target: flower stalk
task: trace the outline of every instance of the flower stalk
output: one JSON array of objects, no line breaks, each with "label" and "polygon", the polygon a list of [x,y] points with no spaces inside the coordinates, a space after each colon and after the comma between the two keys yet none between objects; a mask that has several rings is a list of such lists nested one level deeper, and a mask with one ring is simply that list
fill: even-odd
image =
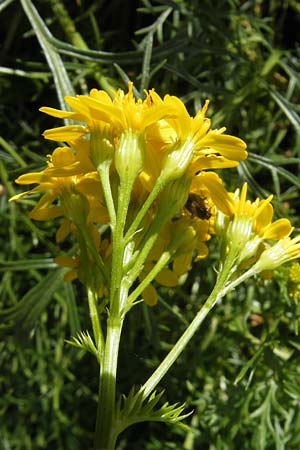
[{"label": "flower stalk", "polygon": [[196,315],[193,320],[181,336],[161,363],[141,388],[141,390],[146,398],[152,393],[159,383],[179,357],[199,328],[209,313],[220,299],[226,295],[227,291],[225,288],[226,284],[230,278],[232,270],[235,264],[236,256],[234,251],[228,254],[223,267],[218,276],[216,283],[211,293]]},{"label": "flower stalk", "polygon": [[89,312],[93,330],[94,338],[99,355],[100,357],[104,349],[104,339],[100,321],[100,319],[97,306],[98,297],[96,293],[90,288],[89,287],[87,288],[88,298]]}]

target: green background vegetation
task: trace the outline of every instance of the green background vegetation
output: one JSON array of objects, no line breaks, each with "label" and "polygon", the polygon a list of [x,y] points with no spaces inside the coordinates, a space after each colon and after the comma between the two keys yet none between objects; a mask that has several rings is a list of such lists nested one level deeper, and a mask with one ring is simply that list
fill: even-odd
[{"label": "green background vegetation", "polygon": [[[21,189],[12,181],[23,172],[42,170],[45,163],[45,156],[54,149],[53,143],[44,141],[41,132],[60,123],[37,112],[41,105],[60,107],[64,94],[87,93],[91,87],[105,89],[110,85],[126,89],[128,78],[134,82],[137,94],[152,86],[161,95],[169,93],[182,97],[192,115],[209,98],[213,127],[226,126],[228,133],[236,135],[247,141],[250,157],[237,168],[221,172],[228,190],[248,181],[251,198],[275,193],[276,218],[288,216],[295,227],[299,227],[299,178],[300,124],[299,120],[300,46],[300,1],[177,0],[173,1],[82,0],[61,2],[54,0],[1,0],[0,5],[0,124],[0,218],[0,269],[2,277],[0,288],[0,450],[79,450],[91,448],[96,410],[98,366],[91,356],[68,346],[64,340],[89,326],[85,294],[80,283],[68,284],[62,282],[62,271],[53,265],[52,258],[69,248],[60,248],[54,240],[56,225],[52,222],[32,222],[26,217],[35,199],[25,199],[17,204],[8,202],[9,197]],[[118,449],[144,450],[274,450],[296,450],[300,448],[300,348],[298,331],[300,314],[298,299],[289,298],[288,267],[276,272],[271,280],[251,280],[231,293],[210,315],[193,341],[161,385],[167,389],[169,402],[187,401],[187,409],[195,411],[185,422],[190,428],[147,423],[129,429],[121,438]],[[127,393],[132,385],[143,383],[192,318],[213,284],[217,252],[212,239],[210,257],[196,264],[178,289],[160,288],[160,302],[154,309],[139,305],[128,315],[122,339],[118,384],[120,392]]]}]

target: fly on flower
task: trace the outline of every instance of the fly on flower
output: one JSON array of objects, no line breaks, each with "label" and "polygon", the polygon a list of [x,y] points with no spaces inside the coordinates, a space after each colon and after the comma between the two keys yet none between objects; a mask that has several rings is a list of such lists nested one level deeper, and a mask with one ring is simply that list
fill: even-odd
[{"label": "fly on flower", "polygon": [[197,217],[203,220],[208,220],[211,218],[212,214],[211,209],[212,209],[206,197],[198,195],[194,193],[190,193],[188,197],[188,199],[185,205],[184,204],[184,209],[188,211],[191,215],[193,217]]}]

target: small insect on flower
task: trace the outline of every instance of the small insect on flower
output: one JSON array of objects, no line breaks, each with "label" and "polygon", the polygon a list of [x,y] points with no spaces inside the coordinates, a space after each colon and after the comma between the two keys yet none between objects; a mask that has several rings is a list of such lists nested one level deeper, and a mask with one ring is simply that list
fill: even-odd
[{"label": "small insect on flower", "polygon": [[212,215],[211,211],[211,207],[208,202],[206,197],[201,196],[194,193],[190,193],[188,197],[187,201],[184,207],[185,210],[189,212],[192,217],[197,217],[203,220],[208,220],[210,219]]}]

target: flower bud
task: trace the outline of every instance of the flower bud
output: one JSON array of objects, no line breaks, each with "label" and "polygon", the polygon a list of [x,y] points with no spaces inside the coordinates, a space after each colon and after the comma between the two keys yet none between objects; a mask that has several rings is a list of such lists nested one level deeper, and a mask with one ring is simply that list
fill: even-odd
[{"label": "flower bud", "polygon": [[120,137],[119,141],[116,147],[115,156],[115,166],[121,181],[127,180],[133,182],[142,170],[144,165],[145,151],[145,144],[144,137],[140,134],[136,133],[130,129],[123,132]]},{"label": "flower bud", "polygon": [[91,131],[90,144],[90,156],[91,160],[97,169],[104,161],[112,162],[111,161],[113,157],[114,147],[112,143],[113,138],[109,129],[109,126],[106,124],[101,127],[99,126],[94,126]]},{"label": "flower bud", "polygon": [[262,240],[261,237],[253,232],[253,218],[246,215],[235,215],[231,217],[227,217],[223,213],[219,211],[216,218],[215,227],[216,234],[219,236],[225,247],[224,248],[230,249],[236,256],[238,264],[253,257],[256,253],[259,246]]},{"label": "flower bud", "polygon": [[194,146],[193,142],[189,139],[187,139],[181,148],[176,147],[168,153],[162,166],[161,177],[165,182],[168,182],[177,179],[183,175],[186,171],[194,156],[193,152]]},{"label": "flower bud", "polygon": [[74,190],[69,189],[65,189],[60,197],[62,209],[65,217],[75,224],[78,225],[86,224],[89,211],[89,205],[88,201],[85,196]]},{"label": "flower bud", "polygon": [[163,190],[159,198],[159,210],[161,215],[170,218],[176,214],[183,206],[186,202],[188,197],[191,180],[189,177],[184,176],[168,184]]},{"label": "flower bud", "polygon": [[273,270],[286,262],[300,257],[300,234],[294,238],[286,237],[280,240],[274,245],[263,252],[254,267],[254,270],[258,273],[265,270]]},{"label": "flower bud", "polygon": [[194,248],[194,240],[197,234],[196,229],[192,226],[192,222],[188,220],[180,219],[182,220],[175,221],[172,225],[171,243],[169,245],[169,249],[178,255],[192,251]]}]

